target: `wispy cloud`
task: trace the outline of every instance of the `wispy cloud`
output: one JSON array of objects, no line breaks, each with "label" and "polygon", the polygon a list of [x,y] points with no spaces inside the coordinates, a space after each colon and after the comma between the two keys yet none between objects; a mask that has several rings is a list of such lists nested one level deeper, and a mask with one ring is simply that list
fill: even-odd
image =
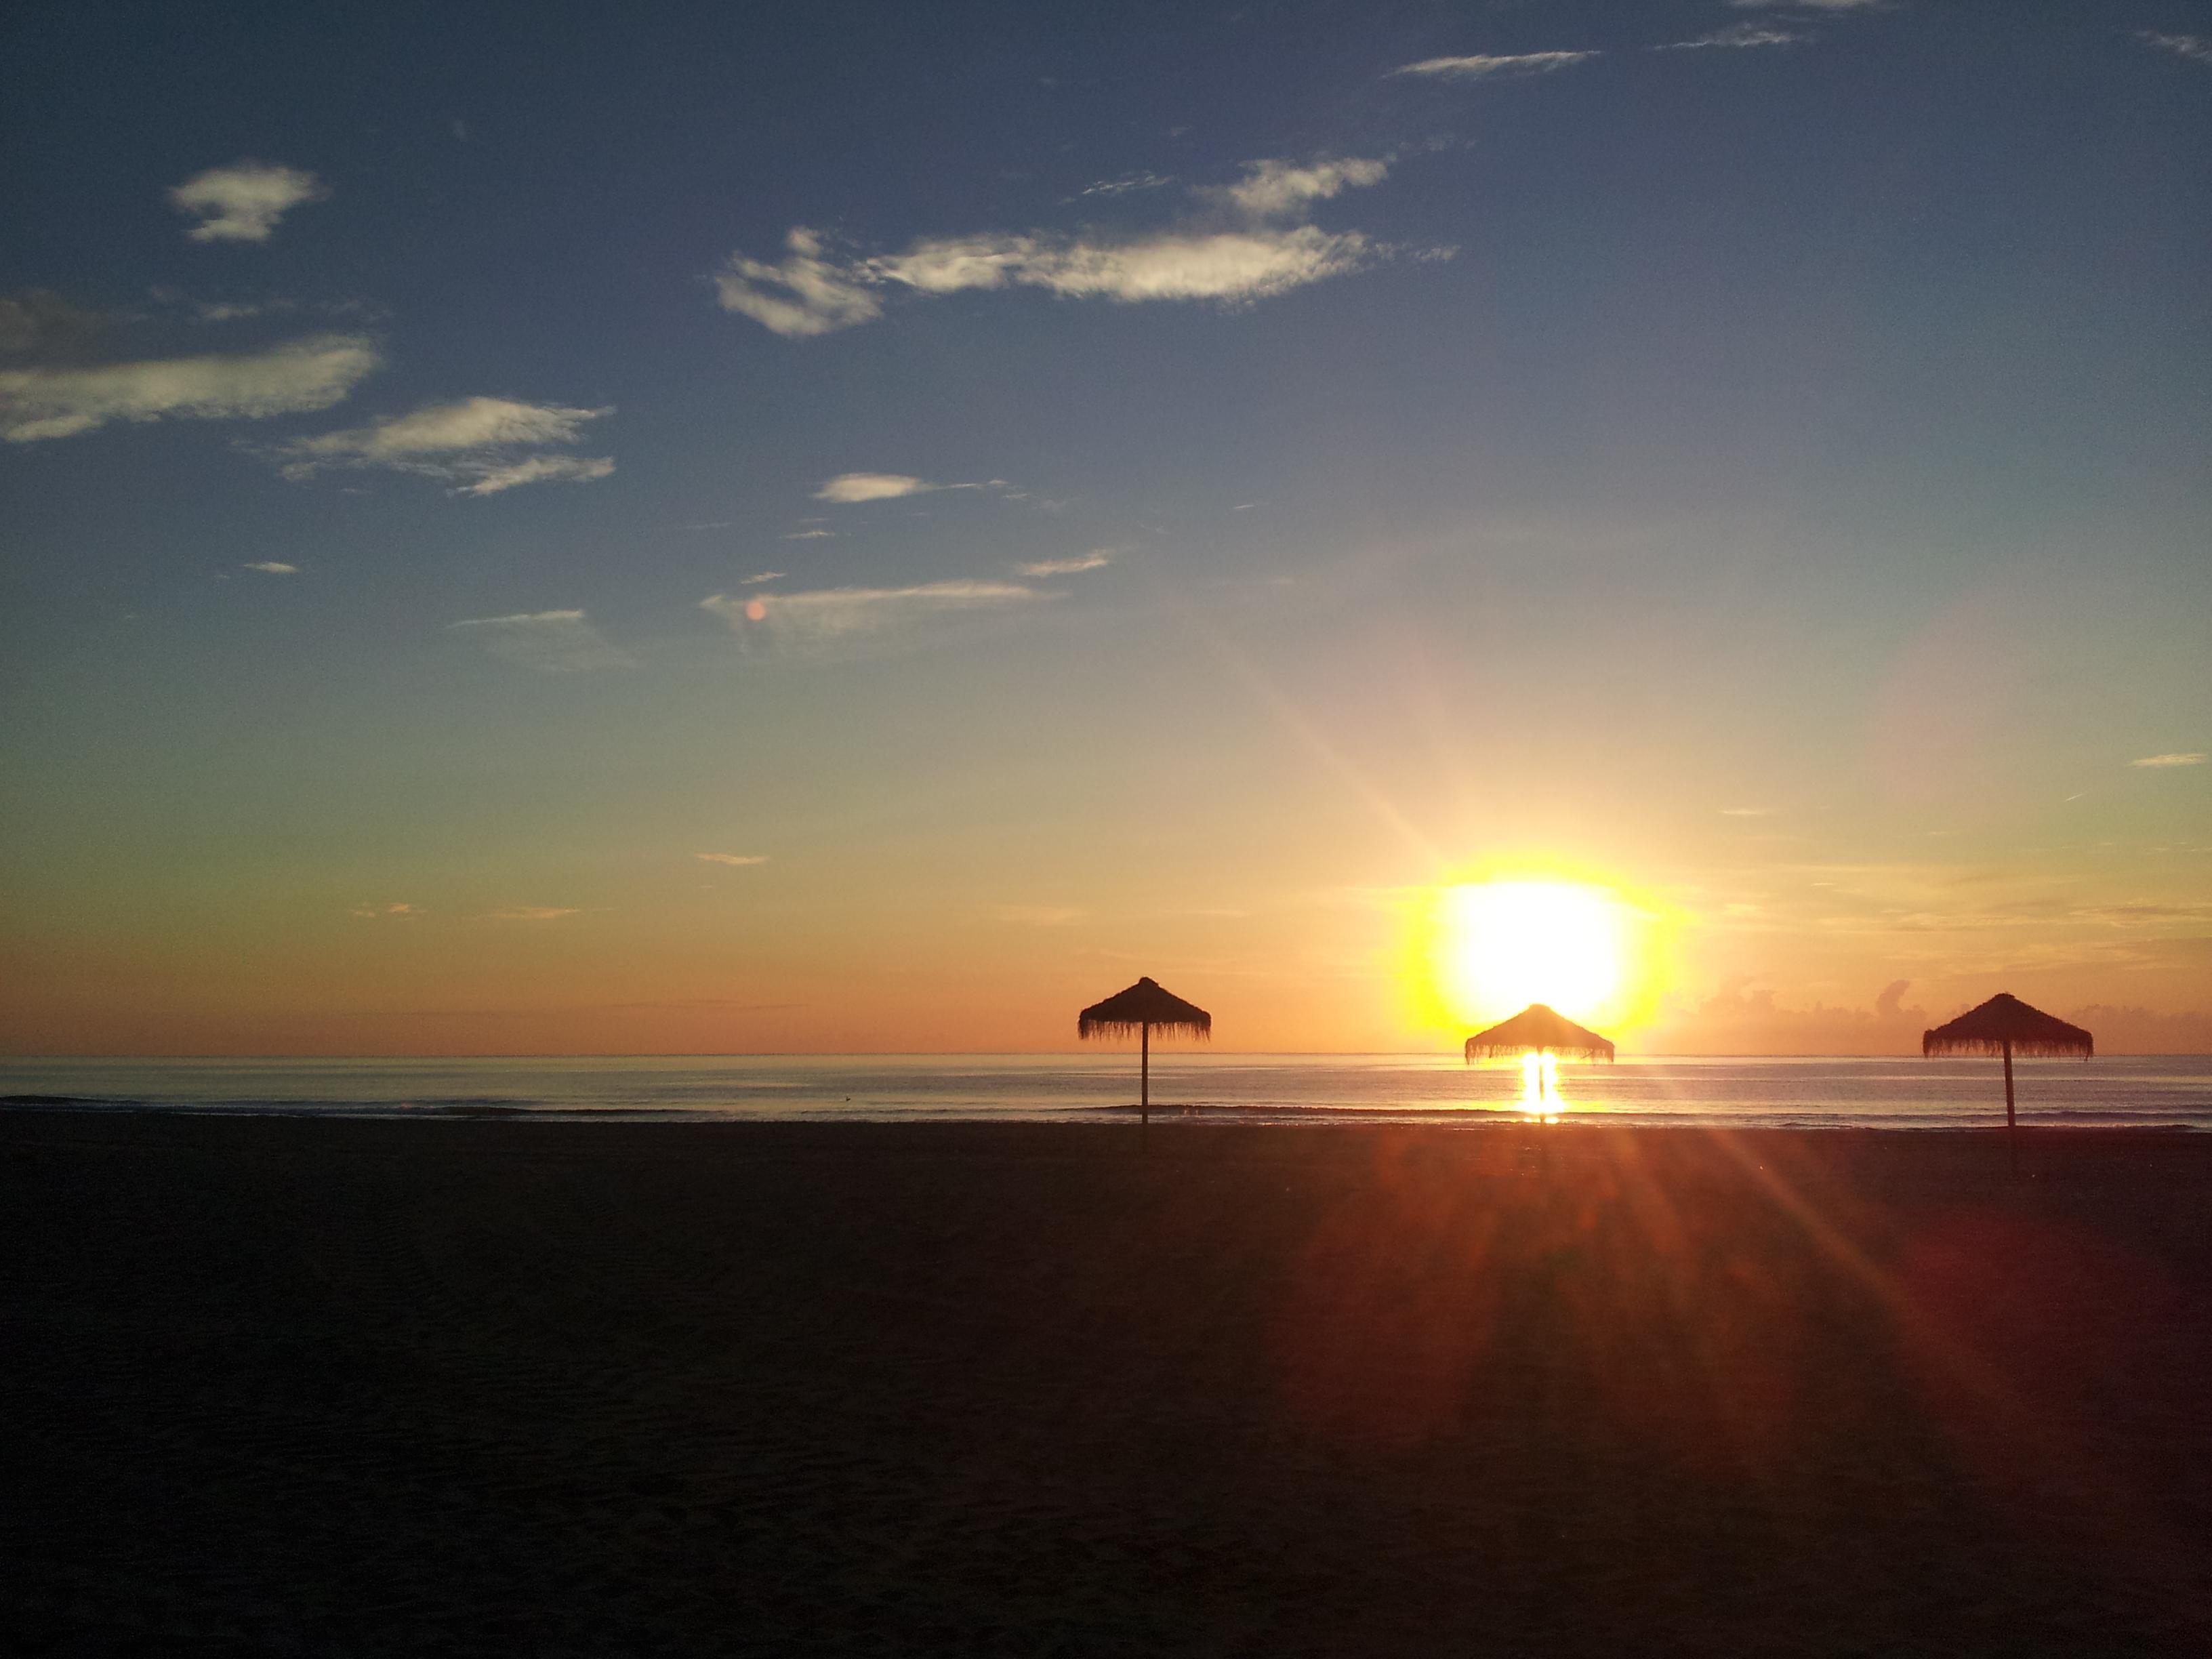
[{"label": "wispy cloud", "polygon": [[[848,471],[826,480],[814,494],[813,499],[837,505],[850,505],[938,492],[981,491],[1001,494],[1010,499],[1029,499],[1004,479],[995,478],[975,482],[939,483],[906,475]],[[788,534],[782,539],[799,540],[830,538],[836,533],[824,528],[811,528]]]},{"label": "wispy cloud", "polygon": [[550,921],[581,914],[579,908],[537,906],[512,906],[486,913],[483,919],[507,921]]},{"label": "wispy cloud", "polygon": [[800,541],[816,539],[834,538],[836,532],[825,528],[814,527],[786,533],[780,538],[787,541]]},{"label": "wispy cloud", "polygon": [[2148,30],[2137,31],[2137,38],[2155,49],[2200,63],[2212,64],[2212,38],[2187,34],[2164,33]]},{"label": "wispy cloud", "polygon": [[1302,211],[1309,203],[1332,198],[1346,189],[1371,186],[1387,177],[1389,161],[1378,159],[1352,159],[1300,165],[1278,160],[1267,160],[1246,164],[1244,178],[1236,183],[1207,191],[1243,215],[1260,219],[1277,218]]},{"label": "wispy cloud", "polygon": [[313,173],[283,166],[244,159],[229,166],[206,170],[169,191],[169,202],[179,212],[200,221],[185,233],[195,241],[262,241],[267,240],[281,219],[294,207],[325,198],[329,193]]},{"label": "wispy cloud", "polygon": [[1477,79],[1553,73],[1570,68],[1601,55],[1595,50],[1550,51],[1516,54],[1482,54],[1437,57],[1404,64],[1389,72],[1392,75],[1458,79]]},{"label": "wispy cloud", "polygon": [[1776,809],[1760,806],[1737,806],[1720,809],[1720,816],[1741,818],[1756,818],[1774,816]]},{"label": "wispy cloud", "polygon": [[530,483],[550,481],[590,482],[604,478],[613,473],[616,465],[611,458],[540,456],[489,469],[471,483],[458,487],[453,493],[474,496],[488,495]]},{"label": "wispy cloud", "polygon": [[1040,579],[1078,574],[1105,567],[1111,562],[1115,556],[1111,549],[1098,549],[1079,555],[1059,559],[1043,560],[1018,564],[1013,568],[1018,574],[1027,578]]},{"label": "wispy cloud", "polygon": [[217,325],[291,312],[297,308],[290,301],[280,301],[232,302],[228,301],[198,302],[194,305],[191,316],[193,321],[207,325]]},{"label": "wispy cloud", "polygon": [[2159,769],[2191,767],[2206,764],[2208,757],[2205,752],[2172,752],[2154,755],[2132,760],[2130,763],[2134,768]]},{"label": "wispy cloud", "polygon": [[1165,187],[1177,181],[1173,175],[1160,175],[1146,171],[1139,171],[1109,179],[1100,180],[1085,187],[1078,194],[1083,197],[1115,197]]},{"label": "wispy cloud", "polygon": [[12,442],[29,442],[87,433],[112,422],[143,422],[163,419],[252,419],[326,409],[340,402],[383,361],[373,341],[360,336],[327,335],[303,338],[258,352],[202,356],[85,367],[40,365],[0,371],[0,437]]},{"label": "wispy cloud", "polygon": [[1698,37],[1668,43],[1650,48],[1656,51],[1710,49],[1749,49],[1786,46],[1810,38],[1788,30],[1747,21],[1729,26]]},{"label": "wispy cloud", "polygon": [[823,234],[803,226],[793,228],[785,239],[786,258],[773,263],[732,252],[714,278],[719,303],[725,310],[750,317],[778,335],[795,338],[817,336],[871,321],[882,315],[882,302],[872,288],[882,280],[868,270],[866,260],[840,259],[830,252]]},{"label": "wispy cloud", "polygon": [[719,304],[788,337],[805,338],[871,321],[882,314],[886,293],[933,295],[1030,288],[1066,298],[1103,298],[1112,301],[1192,301],[1244,304],[1355,270],[1394,252],[1356,232],[1327,233],[1306,221],[1311,204],[1383,179],[1389,161],[1352,159],[1302,164],[1272,159],[1248,163],[1235,184],[1188,190],[1185,220],[1159,230],[1119,236],[1036,231],[921,239],[901,252],[872,255],[834,250],[823,233],[801,226],[787,234],[783,259],[770,263],[733,253],[715,276]]},{"label": "wispy cloud", "polygon": [[741,637],[754,632],[793,642],[813,642],[876,633],[953,614],[1024,606],[1054,596],[1012,583],[982,580],[953,580],[895,588],[842,587],[783,594],[758,592],[748,596],[714,595],[700,602],[701,608],[720,617]]},{"label": "wispy cloud", "polygon": [[276,450],[284,476],[299,482],[328,467],[377,468],[402,471],[451,483],[455,495],[488,495],[526,483],[554,480],[586,482],[607,477],[615,470],[612,459],[530,454],[531,450],[577,442],[584,424],[613,413],[611,408],[589,409],[535,404],[507,398],[473,397],[427,406],[362,426],[295,441]]},{"label": "wispy cloud", "polygon": [[863,472],[847,472],[826,480],[814,494],[815,499],[841,505],[897,498],[935,490],[942,487],[914,476]]},{"label": "wispy cloud", "polygon": [[788,573],[779,571],[763,571],[741,579],[738,585],[749,586],[760,585],[785,578]]},{"label": "wispy cloud", "polygon": [[703,852],[694,854],[699,860],[719,865],[735,867],[747,867],[763,865],[770,861],[769,855]]},{"label": "wispy cloud", "polygon": [[392,902],[384,904],[363,903],[354,907],[349,914],[362,919],[417,918],[426,913],[422,907],[406,902]]},{"label": "wispy cloud", "polygon": [[246,562],[241,565],[241,568],[271,575],[288,575],[298,574],[299,567],[290,563],[274,560]]},{"label": "wispy cloud", "polygon": [[563,674],[628,666],[630,659],[605,640],[580,609],[464,620],[447,625],[450,631],[465,632],[478,639],[493,656],[540,672]]}]

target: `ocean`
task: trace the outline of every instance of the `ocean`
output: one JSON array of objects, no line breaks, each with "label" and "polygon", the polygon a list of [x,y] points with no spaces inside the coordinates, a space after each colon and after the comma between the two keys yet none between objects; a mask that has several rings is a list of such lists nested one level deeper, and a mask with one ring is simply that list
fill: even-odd
[{"label": "ocean", "polygon": [[[0,1060],[0,1106],[422,1118],[484,1116],[587,1122],[628,1120],[1122,1121],[1133,1109],[1138,1089],[1135,1054],[1104,1050],[1077,1054],[665,1056],[565,1058]],[[1279,1124],[1341,1121],[1480,1124],[1542,1114],[1572,1122],[1759,1127],[1955,1129],[2003,1123],[2002,1070],[1994,1060],[1842,1057],[1642,1059],[1562,1067],[1556,1091],[1539,1103],[1517,1066],[1466,1066],[1455,1055],[1272,1055],[1176,1051],[1153,1058],[1153,1121]],[[2212,1127],[2212,1056],[2017,1061],[2016,1090],[2021,1121],[2039,1126]]]}]

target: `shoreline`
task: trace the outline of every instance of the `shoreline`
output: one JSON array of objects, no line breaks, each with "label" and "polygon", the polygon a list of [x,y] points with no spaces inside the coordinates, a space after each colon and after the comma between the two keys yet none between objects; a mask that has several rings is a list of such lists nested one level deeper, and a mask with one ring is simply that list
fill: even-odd
[{"label": "shoreline", "polygon": [[[826,1113],[784,1116],[623,1107],[546,1108],[504,1104],[428,1106],[179,1104],[55,1096],[0,1096],[0,1114],[331,1122],[553,1124],[566,1122],[614,1127],[750,1130],[781,1127],[837,1129],[1124,1129],[1140,1112],[1137,1104],[1008,1107],[1002,1115],[946,1109],[890,1115]],[[1718,1115],[1680,1114],[1673,1121],[1652,1121],[1650,1115],[1583,1108],[1540,1117],[1510,1109],[1480,1107],[1425,1111],[1413,1108],[1153,1103],[1149,1110],[1164,1133],[1232,1127],[1250,1132],[1328,1128],[1429,1131],[1455,1134],[1542,1130],[1588,1133],[1949,1136],[2005,1135],[2003,1122],[1885,1124],[1805,1122],[1736,1124]],[[2183,1121],[2111,1123],[2051,1121],[2025,1115],[2016,1132],[2024,1138],[2205,1134],[2207,1126]],[[1048,1110],[1064,1115],[1052,1119],[1027,1115]]]}]

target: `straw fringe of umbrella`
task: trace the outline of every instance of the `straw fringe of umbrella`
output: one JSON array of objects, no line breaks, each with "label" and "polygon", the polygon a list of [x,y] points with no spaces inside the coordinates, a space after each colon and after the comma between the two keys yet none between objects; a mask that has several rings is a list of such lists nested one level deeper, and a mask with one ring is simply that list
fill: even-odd
[{"label": "straw fringe of umbrella", "polygon": [[1616,1046],[1608,1039],[1561,1016],[1547,1005],[1534,1004],[1522,1012],[1465,1040],[1464,1056],[1469,1061],[1480,1057],[1548,1052],[1567,1058],[1613,1060]]}]

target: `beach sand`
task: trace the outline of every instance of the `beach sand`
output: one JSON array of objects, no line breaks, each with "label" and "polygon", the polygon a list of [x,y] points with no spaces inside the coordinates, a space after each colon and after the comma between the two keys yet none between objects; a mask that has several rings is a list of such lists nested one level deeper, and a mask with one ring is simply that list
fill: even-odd
[{"label": "beach sand", "polygon": [[588,1124],[263,1119],[0,1112],[0,1617],[15,1652],[1334,1654],[1420,1652],[2129,1654],[2212,1651],[2212,1136],[2050,1132],[2032,1136],[2018,1185],[1993,1134],[1154,1126],[1143,1155],[1136,1127]]}]

